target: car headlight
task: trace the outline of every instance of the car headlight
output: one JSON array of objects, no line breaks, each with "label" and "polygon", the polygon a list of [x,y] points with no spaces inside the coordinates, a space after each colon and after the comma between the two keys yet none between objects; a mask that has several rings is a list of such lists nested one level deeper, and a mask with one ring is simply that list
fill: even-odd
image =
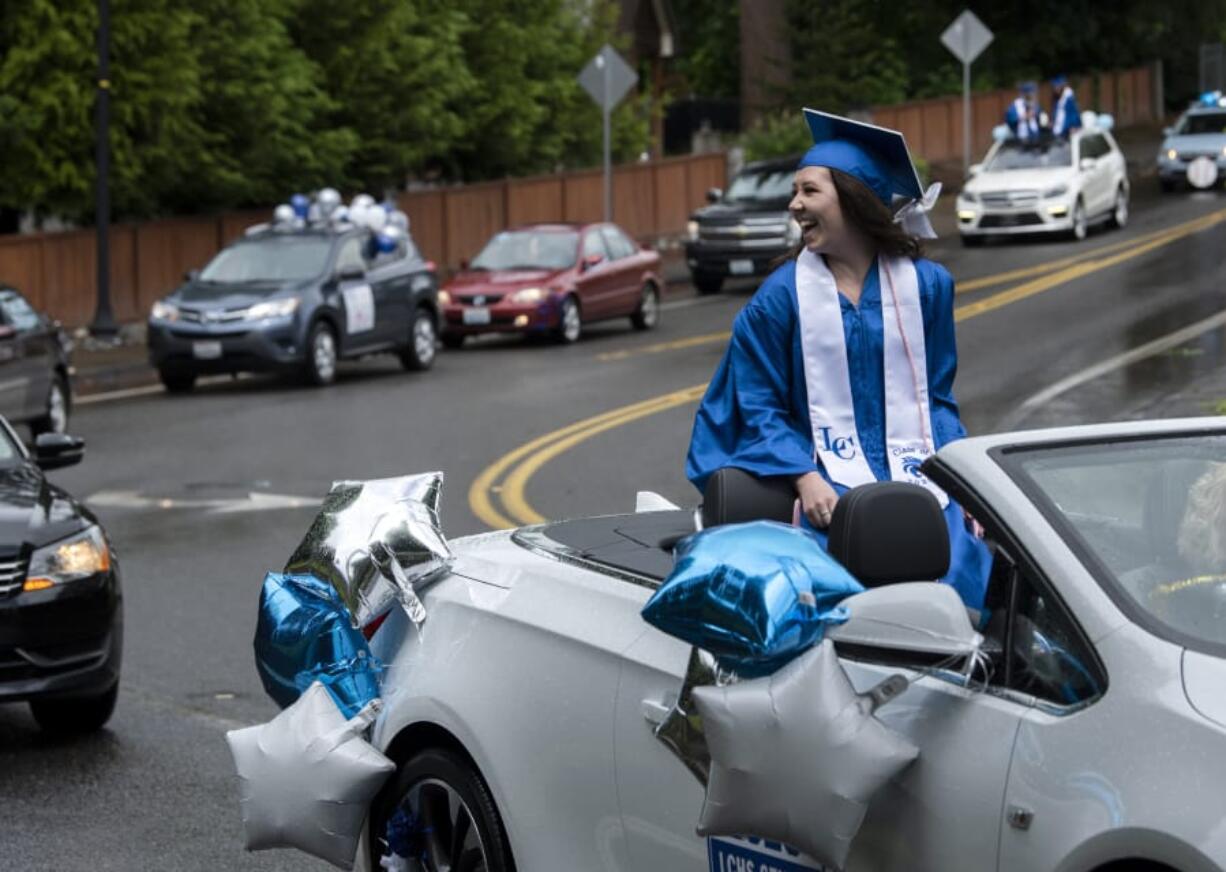
[{"label": "car headlight", "polygon": [[439,290],[437,294],[437,301],[439,305],[450,305],[452,301],[450,293],[445,290]]},{"label": "car headlight", "polygon": [[34,551],[31,557],[23,590],[28,591],[40,590],[86,578],[110,570],[111,558],[108,544],[99,526],[91,526],[83,531],[60,541]]},{"label": "car headlight", "polygon": [[152,320],[173,321],[179,320],[179,308],[165,301],[157,301],[152,305],[150,316]]},{"label": "car headlight", "polygon": [[297,297],[285,298],[258,303],[248,308],[245,314],[245,320],[258,320],[289,317],[298,309],[301,300]]},{"label": "car headlight", "polygon": [[686,225],[686,236],[689,241],[696,241],[699,236],[699,223],[694,220],[689,220]]},{"label": "car headlight", "polygon": [[1059,184],[1043,192],[1043,198],[1054,198],[1063,196],[1068,193],[1068,186],[1065,184]]},{"label": "car headlight", "polygon": [[1166,151],[1166,156],[1168,160],[1174,160],[1178,157],[1178,152],[1172,148]]},{"label": "car headlight", "polygon": [[532,287],[519,290],[511,294],[509,298],[511,302],[521,304],[527,304],[538,303],[544,300],[548,296],[548,292],[545,288],[539,287]]},{"label": "car headlight", "polygon": [[790,246],[798,244],[801,240],[802,236],[802,230],[800,225],[795,218],[789,218],[785,239],[786,243]]},{"label": "car headlight", "polygon": [[978,197],[975,192],[967,190],[963,190],[959,195],[960,198],[967,202],[978,202]]}]

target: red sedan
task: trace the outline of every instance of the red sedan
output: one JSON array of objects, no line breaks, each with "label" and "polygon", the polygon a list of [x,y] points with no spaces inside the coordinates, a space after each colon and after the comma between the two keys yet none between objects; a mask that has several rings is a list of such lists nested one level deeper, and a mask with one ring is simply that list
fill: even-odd
[{"label": "red sedan", "polygon": [[661,286],[659,253],[636,245],[624,231],[610,223],[593,224],[540,224],[517,227],[496,234],[467,266],[446,282],[438,297],[442,315],[442,340],[448,348],[458,348],[469,335],[494,332],[550,333],[563,343],[573,343],[580,337],[583,323],[628,316],[636,329],[651,329],[658,323]]}]

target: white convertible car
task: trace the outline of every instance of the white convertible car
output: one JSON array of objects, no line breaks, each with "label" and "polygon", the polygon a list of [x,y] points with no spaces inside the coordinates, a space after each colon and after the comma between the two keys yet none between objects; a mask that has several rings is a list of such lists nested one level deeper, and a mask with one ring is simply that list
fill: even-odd
[{"label": "white convertible car", "polygon": [[[981,624],[990,666],[974,682],[941,670],[922,678],[877,716],[920,748],[918,759],[874,796],[846,867],[851,870],[1062,872],[1223,869],[1226,858],[1226,418],[1090,426],[972,438],[944,447],[925,469],[981,521],[996,554]],[[671,567],[671,544],[694,529],[694,512],[661,510],[553,523],[456,539],[454,572],[422,593],[428,616],[420,631],[397,608],[372,637],[372,650],[389,664],[382,684],[386,705],[372,739],[400,767],[372,806],[361,861],[378,870],[387,820],[399,810],[421,825],[423,860],[406,868],[476,872],[640,872],[644,870],[746,872],[818,868],[786,847],[756,839],[704,839],[694,834],[704,795],[699,782],[652,733],[678,694],[691,649],[643,622],[639,611]],[[906,626],[864,645],[835,640],[852,682],[861,690],[895,671],[918,673],[934,661],[908,650]],[[841,559],[862,579],[892,541],[887,519],[849,515],[850,549]]]},{"label": "white convertible car", "polygon": [[[971,175],[956,199],[958,226],[964,245],[980,245],[987,237],[1036,233],[1064,233],[1077,240],[1084,239],[1091,224],[1103,222],[1119,227],[1127,223],[1130,191],[1125,160],[1110,132],[1092,125],[1074,132],[1069,139],[1046,137],[1035,143],[1024,143],[1010,137],[994,143],[981,164],[971,165]],[[1093,122],[1092,112],[1082,116]]]}]

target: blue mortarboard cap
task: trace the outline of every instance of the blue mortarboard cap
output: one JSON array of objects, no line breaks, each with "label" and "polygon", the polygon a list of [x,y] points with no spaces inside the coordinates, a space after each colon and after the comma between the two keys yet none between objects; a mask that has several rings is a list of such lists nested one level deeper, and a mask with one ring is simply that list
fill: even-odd
[{"label": "blue mortarboard cap", "polygon": [[922,198],[923,191],[903,135],[898,131],[806,108],[804,113],[815,143],[800,161],[799,166],[821,166],[842,171],[854,177],[871,189],[884,204],[891,206],[894,194],[913,199]]},{"label": "blue mortarboard cap", "polygon": [[1063,74],[1058,74],[1051,79],[1051,85],[1054,87],[1062,87],[1068,84],[1068,78]]},{"label": "blue mortarboard cap", "polygon": [[1025,81],[1020,84],[1019,87],[1020,92],[1024,94],[1032,94],[1037,93],[1037,86],[1035,82],[1031,81]]}]

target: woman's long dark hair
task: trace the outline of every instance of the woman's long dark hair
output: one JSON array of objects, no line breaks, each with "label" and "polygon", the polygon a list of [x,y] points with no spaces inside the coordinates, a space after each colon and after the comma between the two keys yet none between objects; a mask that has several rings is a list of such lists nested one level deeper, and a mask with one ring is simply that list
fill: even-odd
[{"label": "woman's long dark hair", "polygon": [[[865,184],[845,172],[831,168],[830,171],[845,220],[870,242],[878,254],[894,257],[901,256],[916,258],[923,255],[921,244],[918,238],[909,234],[893,220],[893,214]],[[772,266],[797,258],[804,246],[803,240]]]}]

